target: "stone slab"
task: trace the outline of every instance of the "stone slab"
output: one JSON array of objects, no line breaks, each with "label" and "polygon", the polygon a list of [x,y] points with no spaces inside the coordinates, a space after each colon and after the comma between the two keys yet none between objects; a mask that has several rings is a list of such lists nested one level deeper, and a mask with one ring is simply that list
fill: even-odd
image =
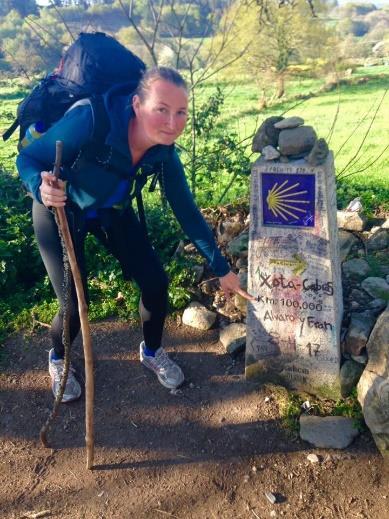
[{"label": "stone slab", "polygon": [[335,180],[332,152],[322,166],[311,167],[303,160],[287,164],[276,162],[271,164],[259,161],[254,164],[252,174],[249,244],[249,264],[248,291],[256,297],[256,302],[248,303],[246,354],[246,377],[283,384],[293,389],[302,390],[321,396],[336,398],[340,397],[340,328],[343,311],[339,254],[337,233]]},{"label": "stone slab", "polygon": [[328,416],[324,417],[305,415],[300,416],[300,437],[304,440],[320,448],[325,448],[344,449],[350,445],[355,438],[359,435],[359,431],[355,428],[353,419],[347,417],[337,416]]},{"label": "stone slab", "polygon": [[244,350],[246,338],[246,326],[242,323],[232,323],[220,331],[219,339],[225,348],[226,352],[231,355],[235,355]]}]

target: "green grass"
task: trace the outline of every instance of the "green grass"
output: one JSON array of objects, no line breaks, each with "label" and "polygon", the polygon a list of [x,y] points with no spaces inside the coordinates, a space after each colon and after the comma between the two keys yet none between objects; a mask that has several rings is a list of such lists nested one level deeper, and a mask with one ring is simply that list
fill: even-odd
[{"label": "green grass", "polygon": [[[323,84],[323,80],[301,77],[287,80],[285,99],[264,110],[259,109],[260,94],[254,81],[220,81],[226,97],[220,123],[237,132],[243,138],[250,136],[258,125],[268,116],[281,114],[302,116],[308,125],[313,126],[319,136],[330,140],[329,144],[335,155],[335,165],[339,178],[338,201],[339,208],[345,206],[352,197],[361,195],[368,212],[376,210],[389,211],[389,148],[384,153],[384,148],[388,144],[389,126],[389,94],[387,94],[373,121],[374,113],[388,85],[389,75],[389,66],[359,68],[355,71],[351,79],[355,80],[368,75],[372,77],[370,81],[362,84],[344,85],[330,92],[324,93],[306,100],[296,107],[296,95],[318,92]],[[0,132],[8,127],[15,112],[17,101],[24,95],[25,87],[19,87],[17,81],[0,84],[1,117],[0,122]],[[0,142],[0,167],[8,171],[15,171],[16,143],[16,136],[7,143]],[[205,99],[215,91],[216,81],[211,81],[201,91],[200,100]],[[352,163],[347,163],[357,154]]]},{"label": "green grass", "polygon": [[304,411],[302,405],[304,401],[309,401],[310,407],[309,414],[317,416],[343,416],[353,419],[354,427],[361,431],[367,430],[363,417],[362,410],[357,398],[357,391],[355,387],[350,397],[337,400],[321,399],[309,394],[290,391],[282,387],[267,383],[266,387],[268,393],[272,394],[279,407],[281,422],[286,431],[292,434],[297,435],[299,431],[299,420]]},{"label": "green grass", "polygon": [[[326,138],[335,155],[335,166],[338,179],[338,205],[341,209],[354,197],[361,196],[368,213],[389,211],[389,149],[385,149],[389,142],[389,93],[383,96],[389,84],[389,66],[359,68],[350,80],[355,82],[361,77],[372,76],[367,83],[343,85],[330,92],[318,92],[324,82],[315,79],[297,78],[288,82],[285,99],[265,109],[259,110],[260,95],[256,86],[253,82],[223,84],[227,98],[223,112],[223,123],[239,133],[243,138],[253,133],[263,120],[272,115],[298,115],[304,118],[306,124],[313,126],[319,137]],[[296,95],[307,94],[315,91],[317,95],[303,101],[297,106]],[[216,85],[210,84],[203,92],[204,96],[212,92]]]},{"label": "green grass", "polygon": [[[15,118],[17,106],[18,102],[23,98],[26,93],[26,89],[19,84],[17,80],[11,80],[7,81],[0,81],[0,136],[11,125]],[[13,136],[9,141],[5,142],[0,137],[0,169],[12,173],[16,171],[15,162],[17,151],[16,147],[18,139],[18,130],[16,130]]]}]

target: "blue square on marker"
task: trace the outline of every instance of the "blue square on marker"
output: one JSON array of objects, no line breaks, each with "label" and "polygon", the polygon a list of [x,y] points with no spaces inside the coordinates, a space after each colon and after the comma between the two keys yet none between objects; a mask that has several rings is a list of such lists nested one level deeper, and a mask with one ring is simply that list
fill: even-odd
[{"label": "blue square on marker", "polygon": [[275,173],[262,173],[262,203],[263,225],[279,226],[314,227],[315,223],[314,219],[315,211],[315,175],[310,174],[306,175]]}]

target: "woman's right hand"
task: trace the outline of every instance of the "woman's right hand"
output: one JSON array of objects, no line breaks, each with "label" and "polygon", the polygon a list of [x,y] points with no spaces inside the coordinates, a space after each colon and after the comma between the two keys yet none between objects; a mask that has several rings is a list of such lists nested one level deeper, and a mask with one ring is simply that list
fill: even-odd
[{"label": "woman's right hand", "polygon": [[65,207],[67,198],[65,190],[66,185],[64,181],[57,179],[49,172],[44,171],[40,173],[42,181],[40,187],[40,192],[43,205],[47,207]]}]

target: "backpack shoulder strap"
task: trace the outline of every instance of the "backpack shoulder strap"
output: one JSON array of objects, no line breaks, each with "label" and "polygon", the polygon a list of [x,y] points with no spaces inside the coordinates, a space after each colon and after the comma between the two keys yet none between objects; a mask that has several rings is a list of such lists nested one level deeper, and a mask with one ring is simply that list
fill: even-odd
[{"label": "backpack shoulder strap", "polygon": [[11,136],[17,128],[19,125],[19,121],[17,117],[12,124],[2,135],[3,141],[7,141]]},{"label": "backpack shoulder strap", "polygon": [[92,142],[97,145],[103,145],[111,127],[109,118],[105,107],[104,102],[103,96],[99,95],[95,95],[89,99],[91,105],[93,118],[93,131],[91,139]]},{"label": "backpack shoulder strap", "polygon": [[65,113],[67,113],[78,106],[86,105],[90,105],[91,107],[93,122],[92,136],[89,140],[88,145],[92,144],[95,145],[103,145],[110,128],[110,122],[104,103],[103,97],[100,95],[96,95],[92,97],[80,99],[71,106]]}]

